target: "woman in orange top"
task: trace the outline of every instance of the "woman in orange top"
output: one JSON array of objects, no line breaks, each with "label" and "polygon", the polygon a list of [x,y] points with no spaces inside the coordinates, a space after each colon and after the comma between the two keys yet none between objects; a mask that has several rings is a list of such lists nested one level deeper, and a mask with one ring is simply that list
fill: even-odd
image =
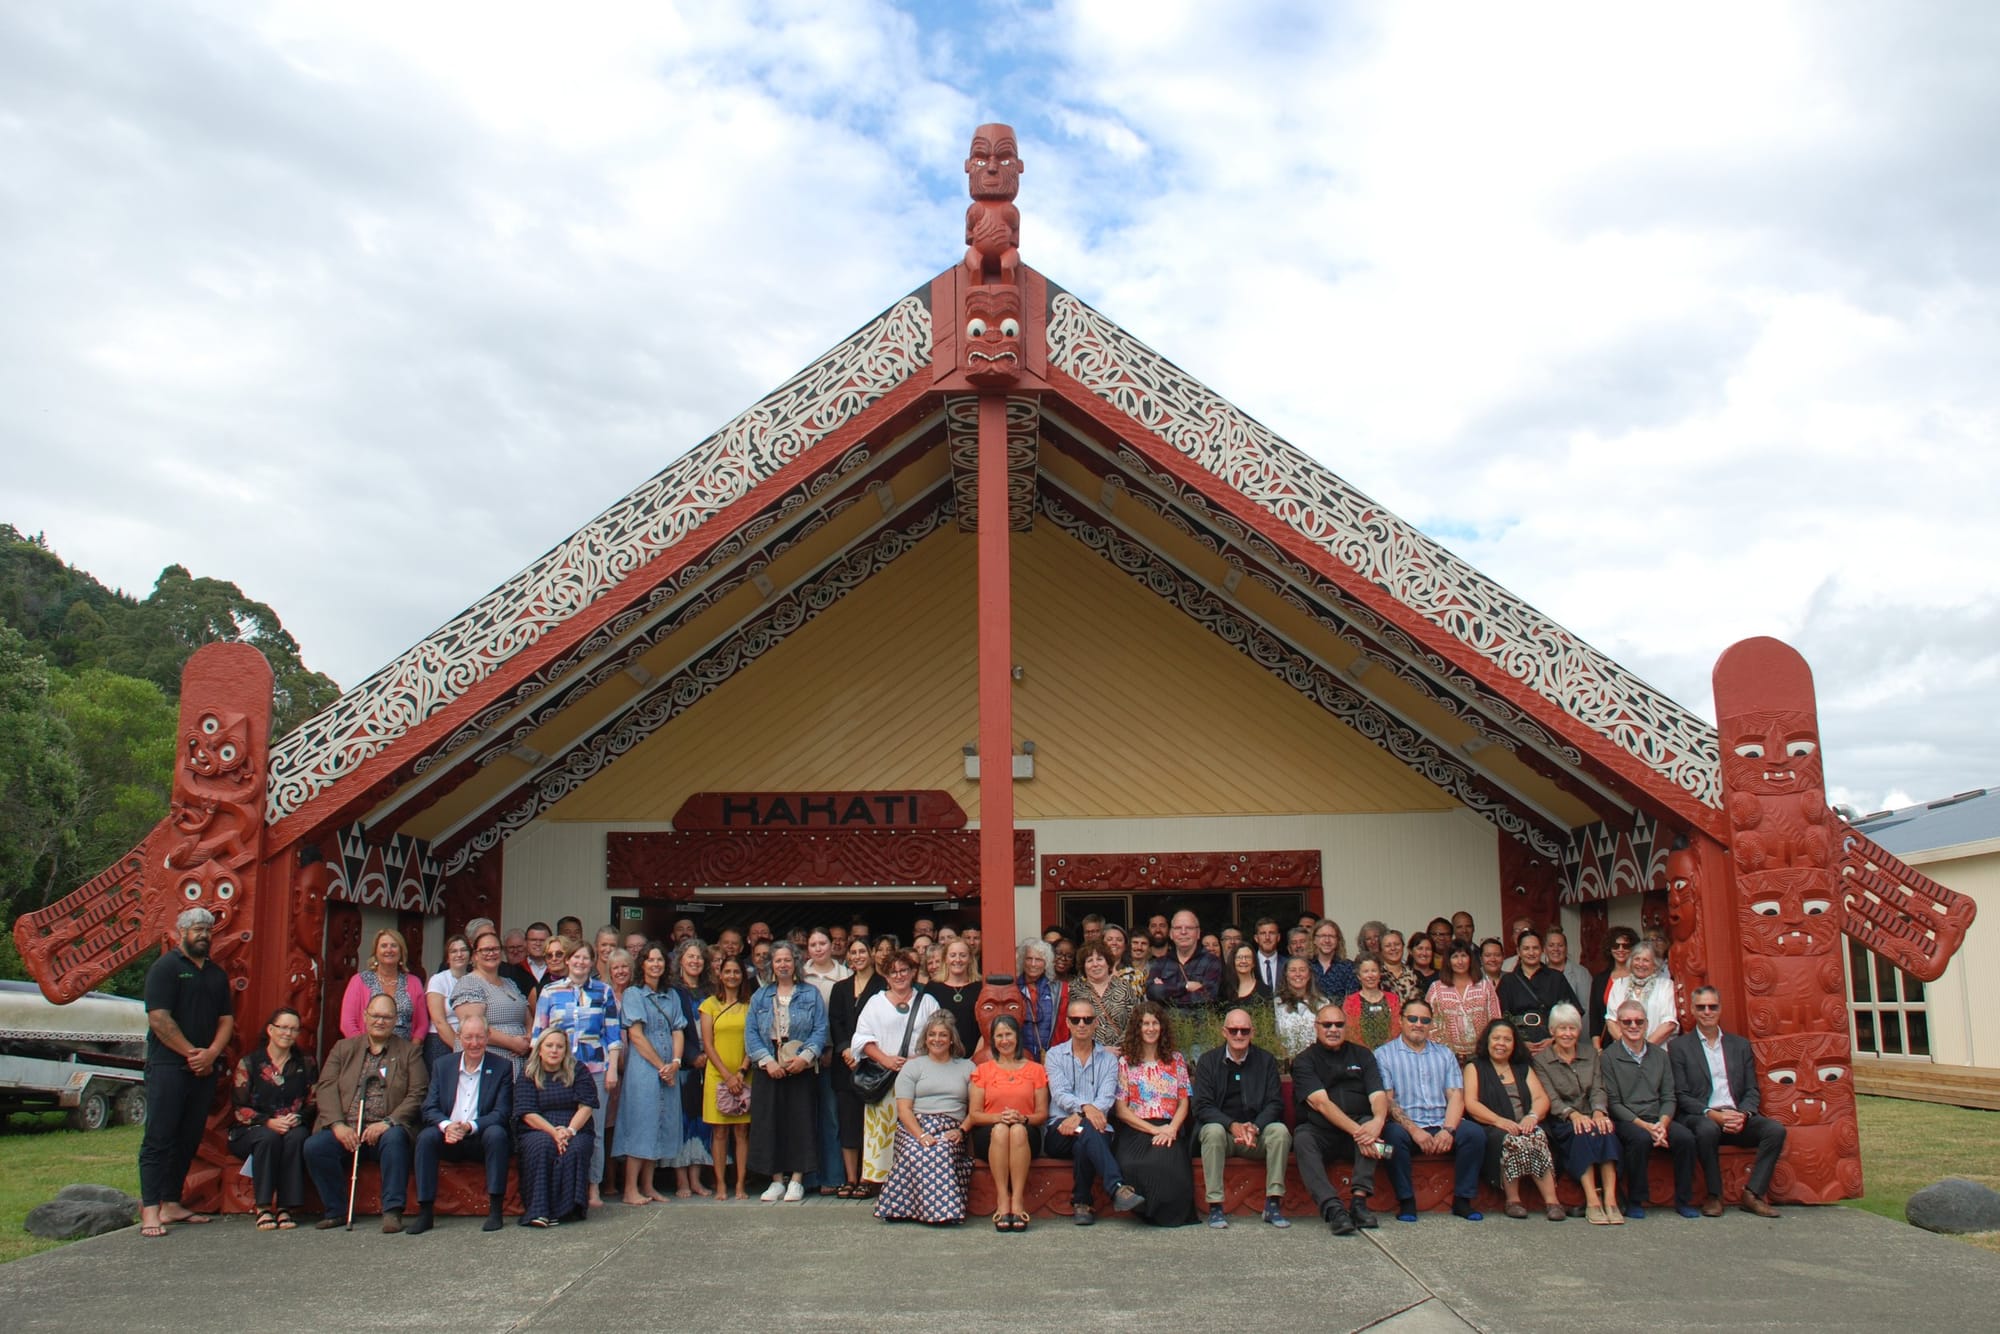
[{"label": "woman in orange top", "polygon": [[1048,1079],[1043,1065],[1023,1057],[1021,1024],[1011,1015],[1002,1013],[992,1019],[990,1041],[993,1058],[977,1066],[970,1078],[968,1123],[973,1129],[973,1152],[986,1155],[996,1192],[995,1231],[1026,1232],[1029,1216],[1025,1190],[1049,1107]]}]

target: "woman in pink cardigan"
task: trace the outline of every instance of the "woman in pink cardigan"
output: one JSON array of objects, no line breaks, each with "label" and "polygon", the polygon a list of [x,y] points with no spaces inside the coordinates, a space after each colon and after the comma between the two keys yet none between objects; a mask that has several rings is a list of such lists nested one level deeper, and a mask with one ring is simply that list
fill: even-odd
[{"label": "woman in pink cardigan", "polygon": [[384,928],[375,932],[368,957],[361,972],[351,978],[343,997],[340,1026],[343,1036],[354,1037],[363,1034],[365,1008],[374,995],[389,995],[395,1002],[397,1010],[395,1033],[420,1045],[431,1028],[423,983],[403,965],[408,952],[402,936],[394,929]]}]

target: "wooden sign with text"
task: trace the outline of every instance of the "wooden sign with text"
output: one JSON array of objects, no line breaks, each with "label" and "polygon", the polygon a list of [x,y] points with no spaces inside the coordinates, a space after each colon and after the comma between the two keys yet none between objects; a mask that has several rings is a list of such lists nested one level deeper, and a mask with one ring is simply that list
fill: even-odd
[{"label": "wooden sign with text", "polygon": [[948,792],[941,790],[736,793],[699,793],[691,795],[673,816],[677,831],[881,830],[962,829],[968,824],[965,812]]}]

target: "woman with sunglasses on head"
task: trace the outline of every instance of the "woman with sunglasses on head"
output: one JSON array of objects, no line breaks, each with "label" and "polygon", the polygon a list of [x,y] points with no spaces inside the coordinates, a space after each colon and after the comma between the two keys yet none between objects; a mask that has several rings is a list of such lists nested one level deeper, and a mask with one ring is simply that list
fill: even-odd
[{"label": "woman with sunglasses on head", "polygon": [[1606,1021],[1610,1021],[1621,1004],[1629,1000],[1641,1003],[1647,1011],[1646,1040],[1651,1045],[1663,1044],[1678,1032],[1675,986],[1672,980],[1663,969],[1654,947],[1646,943],[1637,943],[1630,949],[1627,977],[1613,980],[1607,992]]},{"label": "woman with sunglasses on head", "polygon": [[1630,954],[1638,940],[1637,932],[1621,925],[1610,930],[1605,946],[1609,967],[1593,975],[1590,995],[1583,1006],[1589,1025],[1589,1036],[1593,1044],[1602,1049],[1606,1043],[1619,1040],[1616,1030],[1606,1022],[1610,1011],[1609,995],[1612,985],[1630,976]]},{"label": "woman with sunglasses on head", "polygon": [[266,1042],[250,1051],[236,1066],[232,1078],[232,1118],[226,1141],[230,1154],[251,1163],[257,1230],[295,1229],[290,1211],[302,1208],[305,1185],[303,1147],[315,1120],[317,1069],[312,1058],[297,1048],[301,1020],[297,1011],[286,1006],[275,1011],[266,1024]]}]

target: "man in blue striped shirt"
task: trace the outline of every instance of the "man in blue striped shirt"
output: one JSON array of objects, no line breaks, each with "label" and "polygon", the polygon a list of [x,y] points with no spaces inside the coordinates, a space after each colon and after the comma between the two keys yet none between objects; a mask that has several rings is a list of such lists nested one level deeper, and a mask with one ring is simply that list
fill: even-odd
[{"label": "man in blue striped shirt", "polygon": [[1374,1052],[1383,1082],[1391,1095],[1391,1124],[1384,1135],[1394,1151],[1387,1167],[1398,1197],[1398,1221],[1417,1222],[1411,1160],[1415,1154],[1451,1155],[1454,1162],[1454,1215],[1476,1222],[1484,1216],[1473,1207],[1485,1152],[1484,1128],[1464,1118],[1463,1074],[1455,1055],[1445,1046],[1428,1041],[1434,1014],[1425,1000],[1411,1000],[1403,1009],[1400,1035]]},{"label": "man in blue striped shirt", "polygon": [[1113,1133],[1110,1119],[1118,1091],[1118,1057],[1095,1042],[1097,1007],[1086,995],[1071,996],[1064,1014],[1073,1039],[1048,1051],[1044,1063],[1049,1082],[1050,1132],[1042,1149],[1050,1157],[1073,1158],[1073,1221],[1079,1226],[1093,1223],[1093,1183],[1102,1179],[1117,1211],[1129,1211],[1144,1201],[1137,1191],[1125,1184],[1112,1147]]}]

